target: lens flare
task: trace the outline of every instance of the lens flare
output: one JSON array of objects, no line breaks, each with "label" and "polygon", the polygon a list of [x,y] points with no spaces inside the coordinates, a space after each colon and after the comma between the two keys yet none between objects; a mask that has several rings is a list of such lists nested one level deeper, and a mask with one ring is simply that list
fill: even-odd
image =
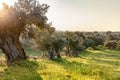
[{"label": "lens flare", "polygon": [[3,9],[3,3],[1,1],[0,6],[0,10]]}]

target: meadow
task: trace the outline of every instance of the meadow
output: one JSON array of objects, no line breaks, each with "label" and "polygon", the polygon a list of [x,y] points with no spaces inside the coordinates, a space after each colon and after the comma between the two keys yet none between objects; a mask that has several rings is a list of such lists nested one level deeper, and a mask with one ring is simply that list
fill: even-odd
[{"label": "meadow", "polygon": [[[0,64],[0,80],[120,80],[120,50],[109,50],[105,48],[101,47],[98,47],[98,50],[88,49],[80,53],[79,56],[75,57],[70,57],[62,56],[62,59],[56,58],[58,59],[50,60],[46,59],[42,59],[38,56],[41,56],[37,53],[40,53],[35,51],[30,50],[26,50],[28,56],[32,57],[27,60],[23,61],[18,61],[13,64],[10,66],[6,66],[4,62],[4,57],[1,53]],[[33,58],[37,56],[39,58]]]},{"label": "meadow", "polygon": [[[53,0],[43,3],[42,0],[13,0],[9,2],[8,0],[0,0],[0,80],[120,80],[120,31],[119,25],[120,17],[118,12],[120,7],[117,0],[113,1],[100,1],[88,2],[88,0],[84,1],[80,0],[76,2],[71,0],[65,2],[62,0],[58,2]],[[48,12],[51,5],[52,6],[50,10],[50,16]],[[91,4],[85,4],[89,2]],[[74,3],[76,5],[73,5],[73,1]],[[51,4],[53,1],[53,5]],[[58,5],[59,7],[55,6]],[[58,14],[55,13],[58,12]],[[50,6],[49,4],[50,1]]]}]

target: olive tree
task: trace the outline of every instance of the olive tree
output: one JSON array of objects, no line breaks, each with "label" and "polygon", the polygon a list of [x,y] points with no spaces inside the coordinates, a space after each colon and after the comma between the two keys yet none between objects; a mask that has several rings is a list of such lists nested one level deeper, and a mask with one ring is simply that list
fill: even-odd
[{"label": "olive tree", "polygon": [[38,27],[40,28],[38,29],[46,28],[46,29],[50,26],[47,23],[47,16],[46,18],[45,14],[47,11],[49,7],[47,4],[42,4],[42,5],[36,0],[17,0],[19,1],[15,2],[14,6],[10,7],[8,5],[4,4],[3,3],[4,8],[0,11],[0,47],[5,55],[7,60],[8,65],[9,64],[17,60],[25,59],[27,58],[24,50],[22,47],[21,43],[20,43],[19,39],[21,35],[25,30],[27,26],[26,25],[32,26],[33,24]]},{"label": "olive tree", "polygon": [[66,41],[64,36],[62,32],[55,32],[52,36],[53,40],[52,45],[54,52],[57,56],[57,58],[61,58],[60,52],[62,51],[66,44]]},{"label": "olive tree", "polygon": [[71,56],[78,56],[76,55],[80,52],[78,51],[81,51],[82,46],[83,42],[83,38],[79,36],[74,32],[65,32],[65,36],[67,43],[66,48],[67,50],[66,55]]}]

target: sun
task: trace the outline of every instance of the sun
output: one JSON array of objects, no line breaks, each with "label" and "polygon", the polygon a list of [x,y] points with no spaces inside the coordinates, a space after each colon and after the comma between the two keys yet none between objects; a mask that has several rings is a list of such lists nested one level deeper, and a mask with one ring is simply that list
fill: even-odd
[{"label": "sun", "polygon": [[4,3],[8,5],[9,6],[15,5],[14,4],[14,2],[18,1],[16,0],[0,0],[0,10],[3,9],[3,5],[2,4]]},{"label": "sun", "polygon": [[0,10],[3,9],[3,2],[0,2]]},{"label": "sun", "polygon": [[3,9],[3,1],[1,0],[0,3],[0,10]]}]

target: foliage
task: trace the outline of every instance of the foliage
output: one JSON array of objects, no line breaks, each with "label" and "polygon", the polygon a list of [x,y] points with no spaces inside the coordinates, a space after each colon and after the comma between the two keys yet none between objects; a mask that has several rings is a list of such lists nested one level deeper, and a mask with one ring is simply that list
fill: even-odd
[{"label": "foliage", "polygon": [[[65,32],[59,31],[53,32],[55,33],[49,34],[50,33],[46,30],[45,30],[38,32],[36,37],[37,45],[38,46],[40,50],[48,51],[48,54],[50,50],[54,56],[57,55],[57,57],[60,57],[60,53],[63,51],[64,51],[66,55],[70,56],[74,56],[79,55],[77,54],[81,51],[83,51],[88,48],[91,47],[94,49],[97,49],[97,46],[102,45],[104,45],[107,40],[109,40],[109,37],[105,35],[107,34],[103,32],[102,33],[98,32],[72,32],[67,31]],[[118,33],[109,33],[112,35],[119,35]],[[49,49],[46,48],[47,45]],[[119,36],[115,36],[117,37]],[[118,46],[117,44],[116,46]],[[43,48],[45,49],[42,49]]]},{"label": "foliage", "polygon": [[94,48],[95,44],[95,42],[91,39],[85,39],[84,42],[84,44],[86,48],[90,47]]},{"label": "foliage", "polygon": [[106,41],[105,46],[109,49],[116,49],[118,44],[116,40],[112,40],[110,41]]},{"label": "foliage", "polygon": [[118,50],[120,50],[120,39],[117,44],[118,44],[117,47]]},{"label": "foliage", "polygon": [[54,51],[57,56],[57,58],[61,58],[60,53],[62,51],[66,44],[66,41],[63,34],[60,32],[55,32],[52,36],[53,40],[52,45],[52,47]]},{"label": "foliage", "polygon": [[3,4],[4,9],[0,10],[0,15],[1,13],[0,18],[0,47],[5,55],[7,60],[8,64],[10,64],[15,61],[17,60],[26,59],[27,57],[21,44],[19,40],[20,36],[25,36],[25,33],[27,33],[27,36],[34,37],[34,32],[33,32],[34,30],[32,29],[43,29],[43,28],[48,30],[49,32],[51,29],[51,25],[47,23],[47,19],[48,20],[46,16],[47,11],[49,7],[47,4],[40,4],[39,1],[35,0],[19,0],[13,4],[15,5],[11,7],[7,6],[9,5]]},{"label": "foliage", "polygon": [[40,50],[44,50],[48,51],[49,56],[53,56],[54,55],[55,57],[55,53],[59,59],[61,56],[60,55],[60,51],[64,48],[65,42],[65,41],[62,34],[61,34],[57,32],[50,34],[48,31],[44,30],[43,32],[43,30],[39,32],[37,36],[36,34],[36,40],[35,38],[37,48]]},{"label": "foliage", "polygon": [[72,32],[65,32],[65,36],[67,43],[66,47],[67,49],[67,55],[69,55],[70,57],[70,55],[74,56],[78,55],[79,51],[83,50],[81,48],[81,47],[83,43],[83,38],[77,35],[76,33]]}]

